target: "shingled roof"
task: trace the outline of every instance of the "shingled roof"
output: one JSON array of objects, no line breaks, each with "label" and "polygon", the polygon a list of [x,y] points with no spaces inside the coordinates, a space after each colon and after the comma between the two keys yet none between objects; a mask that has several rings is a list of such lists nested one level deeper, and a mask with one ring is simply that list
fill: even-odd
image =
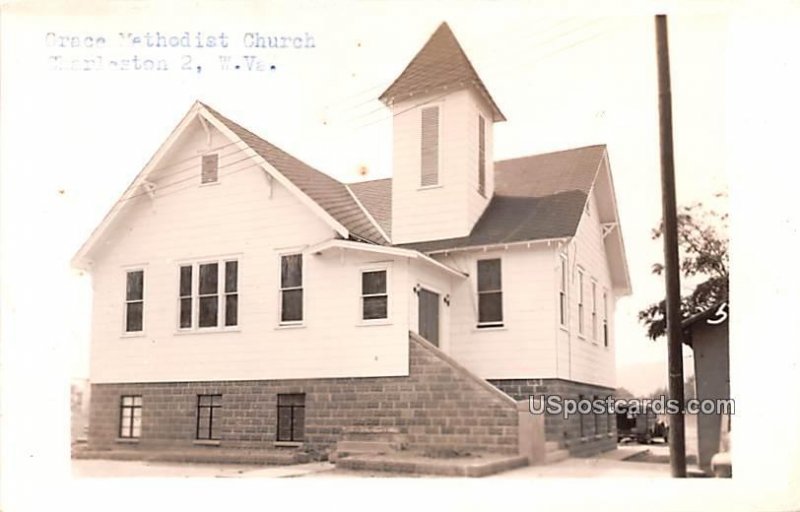
[{"label": "shingled roof", "polygon": [[388,236],[391,237],[391,215],[392,211],[391,178],[382,179],[353,183],[348,185],[357,198],[368,211]]},{"label": "shingled roof", "polygon": [[[495,162],[495,193],[485,211],[468,236],[464,237],[400,245],[426,253],[461,248],[569,237],[575,234],[590,191],[606,150],[605,145],[597,145]],[[380,216],[385,221],[380,221],[383,229],[388,232],[391,228],[391,214],[384,211],[371,211],[372,205],[386,205],[391,199],[391,180],[385,179],[357,184],[358,188],[351,186],[364,205],[376,219]],[[366,201],[360,198],[366,190],[371,198]]]},{"label": "shingled roof", "polygon": [[276,169],[352,234],[359,238],[379,244],[388,243],[349,192],[346,185],[308,165],[227,118],[207,105],[201,104],[205,109],[229,129],[260,156]]},{"label": "shingled roof", "polygon": [[493,99],[452,32],[447,23],[442,23],[394,82],[378,98],[386,104],[406,100],[412,97],[435,93],[446,90],[449,92],[460,88],[475,87],[485,98],[491,106],[493,113],[493,121],[505,121],[506,119]]}]

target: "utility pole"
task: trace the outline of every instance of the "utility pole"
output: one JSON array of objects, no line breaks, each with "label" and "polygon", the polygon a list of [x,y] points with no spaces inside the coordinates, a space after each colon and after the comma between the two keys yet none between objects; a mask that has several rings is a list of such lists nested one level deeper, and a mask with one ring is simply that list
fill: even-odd
[{"label": "utility pole", "polygon": [[679,257],[678,256],[676,203],[672,124],[671,91],[667,23],[666,15],[655,15],[655,23],[658,77],[660,134],[660,156],[661,168],[666,297],[667,340],[668,346],[668,372],[669,398],[679,404],[680,409],[677,413],[669,415],[669,441],[671,472],[673,478],[686,478],[685,428],[683,411],[684,401],[684,392],[681,330]]}]

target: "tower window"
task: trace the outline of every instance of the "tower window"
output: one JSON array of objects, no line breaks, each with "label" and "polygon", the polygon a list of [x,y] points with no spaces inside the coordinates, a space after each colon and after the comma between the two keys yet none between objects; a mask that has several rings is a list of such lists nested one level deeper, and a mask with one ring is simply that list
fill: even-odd
[{"label": "tower window", "polygon": [[438,172],[439,174],[439,106],[434,106],[421,109],[421,187],[439,185]]}]

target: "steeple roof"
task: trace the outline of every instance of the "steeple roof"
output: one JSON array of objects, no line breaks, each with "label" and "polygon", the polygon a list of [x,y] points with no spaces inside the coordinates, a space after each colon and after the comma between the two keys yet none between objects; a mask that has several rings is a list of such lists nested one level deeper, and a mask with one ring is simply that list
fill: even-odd
[{"label": "steeple roof", "polygon": [[491,105],[494,122],[507,120],[494,101],[461,47],[447,23],[442,23],[395,81],[378,98],[386,104],[402,101],[428,94],[474,87],[485,100]]}]

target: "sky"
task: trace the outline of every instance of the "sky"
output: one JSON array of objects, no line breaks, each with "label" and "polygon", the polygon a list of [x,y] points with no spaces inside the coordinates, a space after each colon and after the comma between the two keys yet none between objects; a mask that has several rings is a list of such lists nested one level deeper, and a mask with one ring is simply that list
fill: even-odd
[{"label": "sky", "polygon": [[[14,120],[15,129],[4,133],[5,185],[15,191],[6,206],[28,208],[41,215],[29,216],[26,223],[7,226],[6,235],[47,246],[44,252],[20,255],[20,265],[38,269],[36,274],[12,275],[6,284],[14,285],[18,276],[23,295],[31,279],[42,281],[63,304],[52,323],[52,336],[64,341],[75,377],[87,377],[91,295],[89,278],[70,269],[69,260],[197,98],[313,166],[345,182],[371,178],[391,176],[391,114],[377,99],[442,21],[447,21],[509,122],[495,124],[495,159],[502,159],[600,143],[607,143],[634,293],[618,302],[615,318],[618,366],[665,360],[665,343],[648,341],[635,313],[664,294],[661,279],[649,274],[650,266],[661,258],[661,244],[650,239],[650,231],[660,220],[657,96],[653,20],[647,12],[550,10],[525,4],[470,3],[468,9],[455,9],[448,2],[413,10],[397,9],[388,17],[386,3],[350,3],[351,9],[317,6],[311,12],[273,3],[204,3],[189,16],[177,16],[178,8],[141,2],[117,2],[114,8],[27,13],[23,3],[10,27],[16,51],[6,48],[5,69],[13,79],[5,82],[4,118]],[[681,204],[707,200],[725,189],[724,98],[728,14],[711,8],[669,18],[678,199]],[[298,36],[313,48],[247,49],[253,34]],[[140,62],[165,60],[168,71],[108,70],[108,61],[134,58]],[[186,31],[191,48],[147,47],[147,36],[157,43],[157,34],[181,38]],[[267,71],[248,71],[242,55],[253,55],[263,60]],[[239,71],[221,71],[219,57],[229,56],[242,65]],[[228,47],[208,47],[210,37]],[[78,70],[69,70],[72,60],[79,59]]]},{"label": "sky", "polygon": [[[657,101],[653,12],[669,11],[678,203],[704,201],[731,185],[733,285],[737,314],[732,318],[731,365],[732,393],[746,413],[737,415],[734,436],[737,465],[736,486],[710,487],[715,505],[724,497],[734,510],[772,503],[772,509],[795,509],[777,498],[790,494],[784,476],[799,476],[796,457],[776,458],[797,449],[798,411],[775,398],[796,389],[800,351],[791,327],[800,298],[796,267],[798,224],[795,191],[799,73],[800,15],[797,2],[498,2],[488,1],[407,3],[342,1],[331,4],[228,1],[95,0],[90,2],[3,2],[0,17],[0,199],[2,438],[4,460],[13,459],[15,480],[0,479],[0,493],[48,498],[70,490],[56,486],[41,494],[41,479],[68,474],[68,431],[56,427],[68,417],[68,378],[87,374],[91,295],[90,281],[71,269],[68,261],[197,98],[316,167],[344,181],[358,180],[358,168],[365,166],[371,179],[389,175],[390,115],[374,99],[393,80],[441,21],[447,20],[509,122],[496,126],[495,156],[505,158],[598,143],[608,144],[634,293],[619,302],[616,315],[618,367],[664,361],[664,344],[647,341],[635,312],[663,295],[661,281],[648,273],[662,250],[649,236],[660,217]],[[214,69],[218,49],[192,49],[191,71],[180,70],[186,51],[120,48],[118,32],[228,33],[232,55],[254,54],[268,62],[267,72],[222,72]],[[169,59],[172,70],[165,73],[125,71],[55,71],[47,58],[55,54],[131,58],[135,53]],[[245,31],[269,34],[313,34],[316,48],[251,52],[241,46]],[[48,45],[47,34],[108,37],[110,48],[59,49]],[[686,496],[684,492],[656,494],[649,481],[625,488],[626,497],[637,501]],[[577,504],[584,493],[546,491],[531,481],[532,495],[558,497],[559,505]],[[450,494],[451,503],[483,504],[477,484]],[[779,405],[781,419],[770,423],[770,436],[763,436],[763,417],[774,417]],[[116,499],[112,488],[79,497]],[[494,505],[501,496],[521,493],[486,493]],[[263,487],[247,496],[263,499]],[[759,483],[758,492],[740,482]],[[757,457],[770,455],[768,466]]]}]

